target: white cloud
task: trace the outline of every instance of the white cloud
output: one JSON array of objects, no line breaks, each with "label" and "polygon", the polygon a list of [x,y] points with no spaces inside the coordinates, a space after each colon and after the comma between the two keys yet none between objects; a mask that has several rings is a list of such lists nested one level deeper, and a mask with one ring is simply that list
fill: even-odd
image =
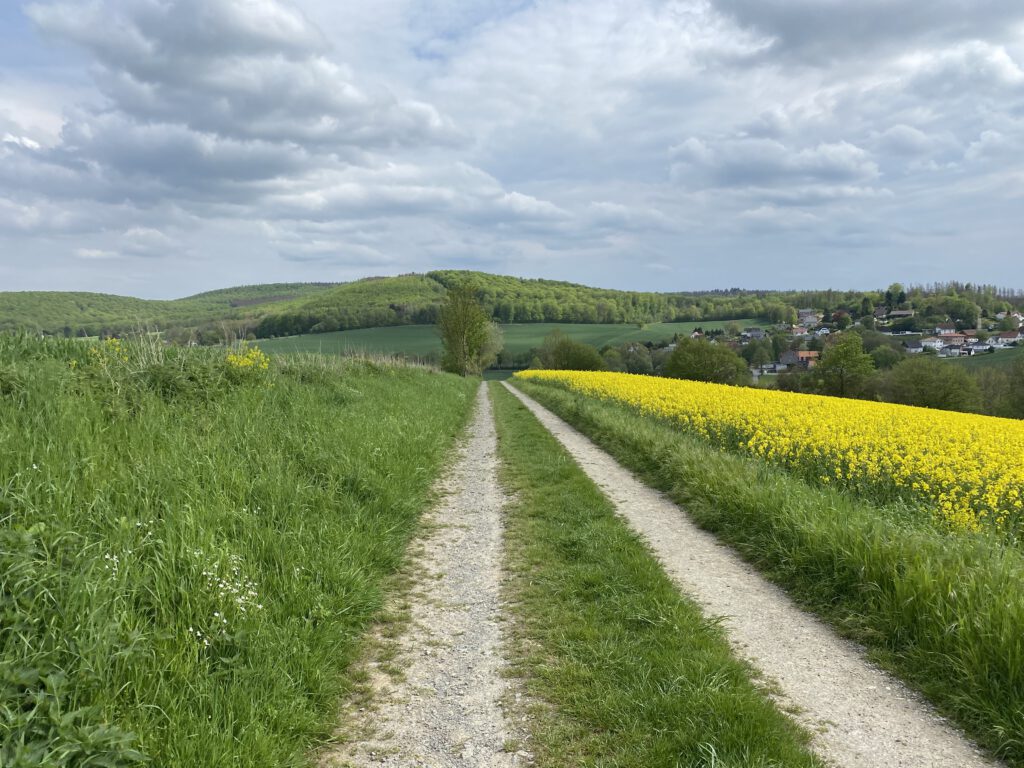
[{"label": "white cloud", "polygon": [[[670,271],[687,287],[722,285],[739,265],[750,283],[836,284],[795,265],[828,249],[874,248],[870,284],[912,279],[898,265],[947,258],[948,276],[963,278],[964,251],[987,254],[971,268],[1010,261],[1017,237],[1000,238],[1024,173],[1017,137],[1024,134],[1023,6],[1009,0],[981,0],[967,10],[959,0],[868,0],[863,4],[815,0],[489,0],[470,4],[451,0],[39,0],[26,11],[51,45],[70,47],[88,75],[30,69],[0,73],[0,237],[3,247],[40,256],[13,269],[17,286],[37,285],[66,265],[68,278],[145,288],[146,275],[163,291],[189,292],[228,281],[269,279],[350,279],[362,273],[470,266],[634,287],[663,287]],[[100,259],[75,256],[75,250],[119,255],[116,274]],[[933,237],[936,220],[956,236]]]}]

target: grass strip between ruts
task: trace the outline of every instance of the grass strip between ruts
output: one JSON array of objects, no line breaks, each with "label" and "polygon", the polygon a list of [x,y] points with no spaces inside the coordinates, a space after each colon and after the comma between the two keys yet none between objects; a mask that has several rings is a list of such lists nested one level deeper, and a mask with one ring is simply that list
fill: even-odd
[{"label": "grass strip between ruts", "polygon": [[599,401],[555,386],[516,381],[515,385],[576,427],[650,484],[668,493],[699,524],[719,536],[802,604],[869,648],[872,658],[919,689],[972,737],[1012,766],[1024,766],[1024,557],[1020,551],[981,536],[951,535],[925,525],[913,525],[897,513],[867,503],[836,490],[815,488],[779,469],[716,449],[652,416],[642,415],[625,406]]},{"label": "grass strip between ruts", "polygon": [[533,749],[539,766],[697,767],[756,766],[820,766],[807,747],[808,735],[778,710],[765,691],[753,684],[751,668],[732,656],[723,631],[715,620],[704,617],[696,604],[681,595],[644,544],[615,513],[612,505],[540,423],[499,384],[491,384],[498,430],[503,483],[515,495],[507,516],[507,558],[512,576],[508,593],[514,612],[513,670],[524,678],[528,696],[537,703],[532,708]]}]

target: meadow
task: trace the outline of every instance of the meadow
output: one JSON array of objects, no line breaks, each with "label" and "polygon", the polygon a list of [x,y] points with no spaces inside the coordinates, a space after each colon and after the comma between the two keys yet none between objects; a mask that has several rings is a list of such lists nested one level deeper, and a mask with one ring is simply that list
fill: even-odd
[{"label": "meadow", "polygon": [[[272,355],[305,352],[334,355],[355,352],[379,353],[401,355],[414,359],[425,359],[439,356],[442,350],[440,338],[434,325],[406,325],[294,336],[258,341],[260,348]],[[530,323],[501,325],[505,349],[509,354],[522,354],[541,345],[546,335],[557,328],[573,339],[599,348],[605,345],[617,346],[631,342],[666,342],[676,334],[689,334],[698,326],[706,329],[721,328],[728,322],[734,322],[743,327],[762,326],[763,322],[747,319],[733,321],[649,323],[639,327],[635,324],[594,324]]]},{"label": "meadow", "polygon": [[352,683],[347,664],[359,654],[359,638],[381,602],[383,583],[399,564],[452,441],[467,419],[476,383],[425,370],[370,361],[295,356],[273,362],[256,348],[225,350],[169,348],[150,340],[91,343],[0,335],[0,766],[306,766],[310,749],[331,733],[341,697]]},{"label": "meadow", "polygon": [[[748,424],[763,419],[767,430],[747,435],[729,399],[757,394],[751,390],[723,387],[692,403],[671,389],[659,400],[643,387],[648,378],[603,373],[585,385],[570,372],[530,372],[516,375],[514,384],[559,414],[687,510],[691,516],[785,588],[798,602],[868,648],[872,658],[916,687],[981,744],[1014,766],[1024,766],[1024,652],[1019,639],[1024,622],[1024,554],[1008,532],[996,526],[966,527],[950,523],[941,508],[918,499],[874,494],[846,474],[857,454],[846,455],[844,401],[801,395],[824,408],[813,446],[826,458],[834,448],[842,459],[826,484],[819,463],[809,472],[772,457],[771,445],[787,452],[787,436],[771,432],[795,409],[795,426],[802,425],[799,409],[761,407],[747,402]],[[988,456],[974,441],[978,433],[950,434],[963,448],[952,458],[984,463]],[[917,419],[965,415],[906,408]],[[1011,460],[1016,457],[1015,442],[1002,446]],[[1018,421],[988,419],[992,423],[1020,426]],[[704,424],[694,417],[698,406],[707,418]]]},{"label": "meadow", "polygon": [[986,368],[994,368],[1009,371],[1013,365],[1024,358],[1024,345],[999,350],[991,354],[984,354],[967,357],[952,358],[953,363],[976,371]]}]

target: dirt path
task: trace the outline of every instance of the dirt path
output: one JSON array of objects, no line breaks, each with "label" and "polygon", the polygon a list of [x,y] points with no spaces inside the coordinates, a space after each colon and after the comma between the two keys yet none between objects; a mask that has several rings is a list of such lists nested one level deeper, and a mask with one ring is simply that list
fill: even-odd
[{"label": "dirt path", "polygon": [[867,662],[858,648],[836,636],[829,628],[796,607],[778,588],[768,583],[716,539],[693,524],[670,500],[642,483],[572,427],[517,390],[509,388],[557,438],[617,508],[618,512],[642,535],[679,587],[702,604],[709,615],[726,616],[724,624],[735,650],[781,687],[781,706],[797,708],[796,718],[816,734],[814,748],[825,760],[844,768],[971,768],[996,765],[979,756],[976,750],[899,682]]},{"label": "dirt path", "polygon": [[441,501],[426,521],[435,527],[422,542],[422,556],[416,565],[427,575],[412,596],[411,623],[398,643],[399,653],[392,663],[403,669],[403,679],[397,683],[381,673],[375,674],[375,703],[365,715],[375,734],[371,740],[345,745],[323,758],[323,766],[429,766],[433,768],[510,767],[528,764],[528,754],[504,751],[513,735],[498,703],[509,693],[509,682],[501,676],[500,598],[502,537],[501,510],[507,499],[497,481],[497,442],[490,399],[484,384],[478,392],[475,415],[454,466],[440,482]]}]

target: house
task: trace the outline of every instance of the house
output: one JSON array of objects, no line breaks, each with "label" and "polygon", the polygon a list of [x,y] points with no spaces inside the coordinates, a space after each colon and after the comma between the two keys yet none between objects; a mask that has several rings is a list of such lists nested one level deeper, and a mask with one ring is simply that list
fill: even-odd
[{"label": "house", "polygon": [[815,335],[821,337],[829,335],[831,332],[829,328],[825,327],[821,327],[815,331]]},{"label": "house", "polygon": [[741,335],[746,338],[754,340],[759,340],[765,338],[766,334],[762,328],[754,327],[750,327],[743,330]]},{"label": "house", "polygon": [[914,317],[914,310],[893,310],[893,311],[888,312],[887,318],[894,320],[901,319],[910,318]]},{"label": "house", "polygon": [[940,351],[946,342],[937,337],[927,337],[920,340],[923,347],[927,349],[931,349],[935,351]]},{"label": "house", "polygon": [[815,351],[801,350],[789,350],[782,353],[779,362],[787,366],[792,367],[807,369],[814,367],[819,357],[819,352]]},{"label": "house", "polygon": [[803,326],[793,326],[790,331],[790,335],[794,337],[805,337],[809,336],[809,332],[807,328]]},{"label": "house", "polygon": [[955,324],[951,323],[944,323],[936,326],[934,330],[935,334],[941,336],[956,333],[956,328]]},{"label": "house", "polygon": [[812,308],[798,309],[798,321],[801,325],[812,324],[819,322],[823,314]]},{"label": "house", "polygon": [[907,353],[910,354],[918,354],[924,352],[924,346],[920,340],[911,340],[903,343]]},{"label": "house", "polygon": [[995,347],[986,343],[977,343],[964,347],[964,351],[971,356],[982,354],[986,354],[994,351]]},{"label": "house", "polygon": [[944,334],[938,337],[944,346],[955,346],[962,347],[967,343],[968,337],[961,333],[947,333],[949,334]]},{"label": "house", "polygon": [[947,345],[942,347],[938,352],[939,357],[959,357],[962,353],[962,346]]},{"label": "house", "polygon": [[1020,342],[1024,337],[1019,329],[1015,331],[1007,331],[997,334],[995,338],[997,339],[1000,344],[1011,344]]},{"label": "house", "polygon": [[880,307],[875,309],[873,315],[876,320],[885,320],[889,313],[888,307]]}]

